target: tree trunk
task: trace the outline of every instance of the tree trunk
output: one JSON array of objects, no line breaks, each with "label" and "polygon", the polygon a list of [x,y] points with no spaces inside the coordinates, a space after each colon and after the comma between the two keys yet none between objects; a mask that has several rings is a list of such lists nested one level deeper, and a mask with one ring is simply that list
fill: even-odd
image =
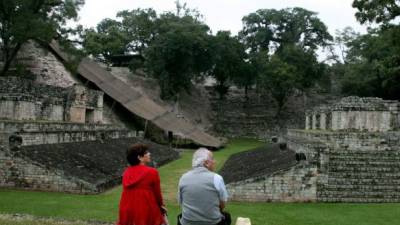
[{"label": "tree trunk", "polygon": [[5,58],[5,63],[0,74],[0,76],[5,76],[9,69],[13,60],[14,60],[22,45],[21,43],[18,43],[9,56]]}]

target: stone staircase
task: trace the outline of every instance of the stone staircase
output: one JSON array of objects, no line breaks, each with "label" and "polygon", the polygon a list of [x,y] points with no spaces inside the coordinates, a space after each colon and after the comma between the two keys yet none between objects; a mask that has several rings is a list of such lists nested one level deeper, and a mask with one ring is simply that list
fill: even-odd
[{"label": "stone staircase", "polygon": [[318,183],[317,194],[318,201],[329,202],[400,202],[400,150],[391,150],[382,151],[382,150],[369,151],[357,150],[337,150],[329,152],[329,159],[325,178]]}]

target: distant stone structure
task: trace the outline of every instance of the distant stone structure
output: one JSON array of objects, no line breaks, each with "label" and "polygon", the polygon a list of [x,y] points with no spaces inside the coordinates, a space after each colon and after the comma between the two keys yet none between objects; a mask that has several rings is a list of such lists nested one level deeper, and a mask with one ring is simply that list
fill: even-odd
[{"label": "distant stone structure", "polygon": [[12,75],[17,74],[15,68],[11,68],[9,76],[0,77],[0,187],[34,190],[57,191],[84,194],[98,193],[120,184],[122,171],[126,166],[125,151],[128,146],[137,142],[145,142],[150,145],[150,149],[157,164],[161,165],[179,157],[178,153],[171,149],[143,139],[136,127],[122,120],[121,115],[113,108],[114,104],[107,106],[104,102],[104,92],[91,89],[84,83],[73,77],[56,55],[46,48],[35,42],[28,42],[22,49],[17,58],[17,62],[26,65],[28,72],[17,77]]},{"label": "distant stone structure", "polygon": [[0,119],[11,120],[32,120],[51,121],[64,122],[87,123],[102,123],[103,105],[103,92],[89,89],[79,85],[74,85],[66,88],[53,86],[42,84],[38,84],[31,80],[14,77],[0,77]]},{"label": "distant stone structure", "polygon": [[286,137],[288,148],[296,152],[294,156],[298,163],[290,167],[261,175],[247,177],[239,181],[231,182],[227,186],[232,193],[233,200],[262,201],[305,202],[309,201],[318,202],[400,202],[400,157],[399,102],[395,101],[387,101],[377,98],[369,98],[347,97],[331,105],[319,106],[306,112],[306,130],[289,130]]},{"label": "distant stone structure", "polygon": [[306,111],[306,120],[305,129],[308,130],[312,129],[337,131],[338,130],[378,131],[385,131],[394,130],[400,128],[400,107],[399,102],[393,101],[383,100],[379,98],[361,98],[352,96],[341,99],[343,100],[330,106],[325,105]]}]

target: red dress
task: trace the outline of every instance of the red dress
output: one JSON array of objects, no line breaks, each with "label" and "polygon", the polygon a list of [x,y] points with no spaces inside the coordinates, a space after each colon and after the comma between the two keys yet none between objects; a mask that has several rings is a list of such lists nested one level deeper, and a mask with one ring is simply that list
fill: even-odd
[{"label": "red dress", "polygon": [[142,165],[135,165],[127,168],[124,172],[122,180],[123,188],[119,208],[119,216],[118,225],[160,225],[164,223],[164,218],[161,211],[161,207],[163,203],[160,186],[160,180],[158,172],[156,169]]}]

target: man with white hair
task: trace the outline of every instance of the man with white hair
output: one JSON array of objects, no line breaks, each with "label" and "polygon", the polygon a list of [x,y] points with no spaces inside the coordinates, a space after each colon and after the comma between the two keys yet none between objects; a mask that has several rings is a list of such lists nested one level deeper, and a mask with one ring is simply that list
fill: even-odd
[{"label": "man with white hair", "polygon": [[178,201],[182,209],[182,216],[177,220],[183,225],[230,225],[230,214],[221,211],[224,209],[228,196],[224,182],[222,177],[215,172],[216,162],[213,157],[213,153],[205,148],[200,148],[193,154],[192,169],[184,174],[180,179],[178,190]]}]

